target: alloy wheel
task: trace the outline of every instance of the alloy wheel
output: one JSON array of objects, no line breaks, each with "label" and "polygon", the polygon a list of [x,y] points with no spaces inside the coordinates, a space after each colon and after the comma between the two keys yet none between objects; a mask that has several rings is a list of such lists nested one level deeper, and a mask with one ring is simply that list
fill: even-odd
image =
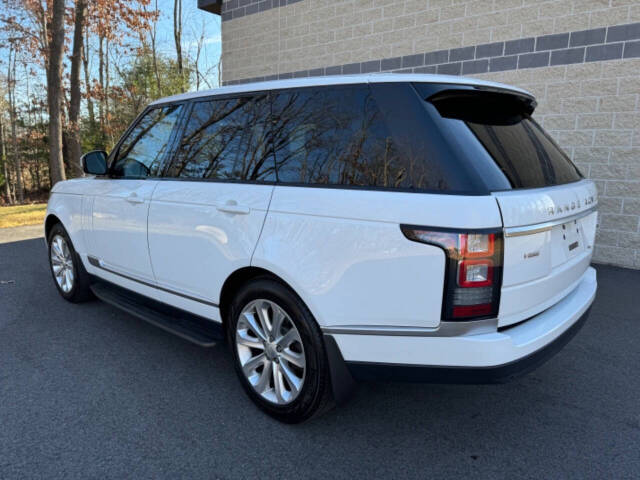
[{"label": "alloy wheel", "polygon": [[73,261],[71,251],[65,239],[60,235],[56,235],[52,238],[50,252],[51,266],[55,279],[59,287],[64,293],[68,293],[73,289],[75,278],[74,274]]},{"label": "alloy wheel", "polygon": [[300,334],[294,323],[286,312],[274,302],[266,299],[256,299],[247,304],[240,314],[237,322],[235,338],[238,356],[243,373],[254,390],[265,399],[275,404],[284,405],[291,403],[299,395],[304,383],[306,367],[305,352]]}]

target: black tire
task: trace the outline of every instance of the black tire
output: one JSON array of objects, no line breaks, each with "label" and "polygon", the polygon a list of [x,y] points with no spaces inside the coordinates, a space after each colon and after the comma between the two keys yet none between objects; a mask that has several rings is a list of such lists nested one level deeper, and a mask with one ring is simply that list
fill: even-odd
[{"label": "black tire", "polygon": [[[90,277],[74,247],[69,236],[64,228],[60,223],[56,223],[51,229],[47,240],[48,246],[48,253],[50,269],[53,280],[56,287],[61,296],[66,300],[73,303],[79,303],[87,301],[94,298],[90,288]],[[65,292],[58,283],[53,269],[52,258],[52,242],[57,235],[63,238],[71,254],[72,269],[74,278],[72,287],[69,291]]]},{"label": "black tire", "polygon": [[[246,392],[256,405],[269,415],[284,423],[300,423],[328,410],[334,405],[333,401],[329,368],[321,332],[311,313],[299,297],[290,288],[269,276],[255,279],[242,286],[237,293],[230,307],[226,330],[228,343],[234,359],[235,369]],[[251,302],[258,299],[265,299],[276,303],[290,318],[299,332],[304,348],[306,367],[304,382],[299,394],[291,403],[280,405],[268,401],[255,391],[243,372],[236,343],[236,329],[241,312]]]}]

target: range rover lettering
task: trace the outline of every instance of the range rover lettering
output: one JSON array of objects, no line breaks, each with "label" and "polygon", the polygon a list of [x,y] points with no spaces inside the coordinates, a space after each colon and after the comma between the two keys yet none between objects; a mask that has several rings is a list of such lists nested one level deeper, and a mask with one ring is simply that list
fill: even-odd
[{"label": "range rover lettering", "polygon": [[197,344],[207,346],[227,341],[242,386],[259,407],[282,422],[301,422],[344,400],[358,378],[473,383],[504,381],[534,368],[569,341],[586,319],[596,292],[596,271],[590,266],[597,220],[597,191],[532,117],[537,102],[527,91],[505,85],[455,76],[380,74],[300,79],[249,84],[180,95],[152,102],[139,116],[109,154],[97,150],[82,157],[85,177],[55,184],[49,201],[45,226],[51,273],[62,297],[74,303],[96,297]]}]

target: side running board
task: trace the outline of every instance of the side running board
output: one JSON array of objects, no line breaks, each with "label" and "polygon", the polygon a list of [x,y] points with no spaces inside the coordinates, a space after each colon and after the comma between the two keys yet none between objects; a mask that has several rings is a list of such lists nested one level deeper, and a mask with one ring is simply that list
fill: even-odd
[{"label": "side running board", "polygon": [[91,284],[91,291],[101,300],[127,312],[164,330],[203,347],[211,347],[223,340],[222,324],[153,300],[104,281],[99,280]]}]

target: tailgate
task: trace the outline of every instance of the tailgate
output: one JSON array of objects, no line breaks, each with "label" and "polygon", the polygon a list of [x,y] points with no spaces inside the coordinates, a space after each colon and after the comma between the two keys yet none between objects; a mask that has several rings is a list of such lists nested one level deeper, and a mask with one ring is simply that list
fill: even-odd
[{"label": "tailgate", "polygon": [[506,326],[525,320],[554,305],[573,290],[587,269],[592,255],[597,219],[597,193],[595,185],[589,179],[560,186],[523,190],[514,190],[494,193],[502,214],[505,229],[503,282],[499,313],[499,326]]}]

